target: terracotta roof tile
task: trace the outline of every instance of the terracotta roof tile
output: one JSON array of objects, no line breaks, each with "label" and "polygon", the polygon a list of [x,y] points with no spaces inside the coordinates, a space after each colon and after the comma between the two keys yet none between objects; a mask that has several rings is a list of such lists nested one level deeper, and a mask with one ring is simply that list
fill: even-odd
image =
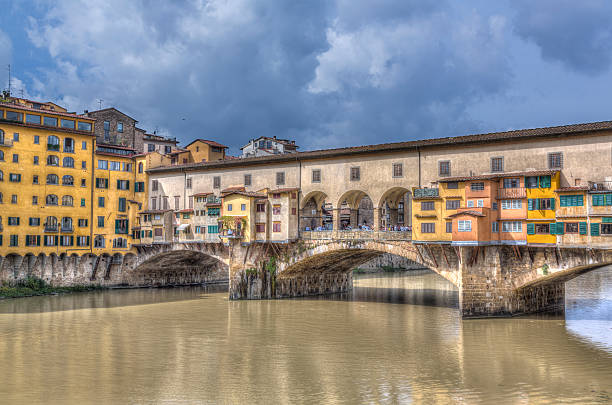
[{"label": "terracotta roof tile", "polygon": [[532,171],[510,172],[498,173],[481,175],[473,176],[467,176],[447,177],[439,179],[438,181],[443,183],[448,182],[459,182],[466,181],[483,180],[487,180],[503,178],[507,177],[524,176],[538,176],[553,175],[561,170],[556,169],[554,170],[540,170]]}]

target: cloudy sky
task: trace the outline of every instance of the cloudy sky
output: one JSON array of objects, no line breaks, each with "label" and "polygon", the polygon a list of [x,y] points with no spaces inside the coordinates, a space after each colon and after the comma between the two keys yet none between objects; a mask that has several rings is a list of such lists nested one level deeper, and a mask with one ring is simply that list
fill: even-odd
[{"label": "cloudy sky", "polygon": [[14,94],[60,103],[73,111],[96,110],[102,98],[104,107],[113,106],[138,119],[141,127],[177,137],[183,144],[197,137],[214,139],[231,146],[234,154],[248,139],[263,135],[295,139],[302,150],[387,142],[612,119],[612,2],[604,0],[427,1],[423,0],[222,0],[166,1],[80,0],[38,1],[0,0],[0,84],[6,88],[6,64],[12,64]]}]

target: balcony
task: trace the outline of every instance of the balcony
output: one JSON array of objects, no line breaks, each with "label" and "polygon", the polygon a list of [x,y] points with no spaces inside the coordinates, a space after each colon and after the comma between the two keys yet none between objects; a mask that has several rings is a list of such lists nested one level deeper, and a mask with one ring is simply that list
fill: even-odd
[{"label": "balcony", "polygon": [[416,198],[434,198],[439,197],[439,189],[437,188],[422,188],[420,189],[414,189],[413,193],[413,197]]},{"label": "balcony", "polygon": [[520,188],[506,188],[498,189],[497,192],[497,199],[517,199],[526,198],[526,188],[522,187],[518,187]]},{"label": "balcony", "polygon": [[73,228],[72,226],[62,225],[61,230],[62,233],[71,233],[73,232]]}]

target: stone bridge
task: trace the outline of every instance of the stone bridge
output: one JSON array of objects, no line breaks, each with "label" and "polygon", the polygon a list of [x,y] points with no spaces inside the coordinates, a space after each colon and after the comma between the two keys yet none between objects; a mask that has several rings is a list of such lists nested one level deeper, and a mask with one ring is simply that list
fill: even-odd
[{"label": "stone bridge", "polygon": [[385,253],[401,256],[430,269],[451,282],[459,290],[460,308],[464,317],[503,316],[564,310],[565,281],[591,270],[612,263],[612,250],[602,249],[514,246],[452,246],[448,244],[429,244],[413,243],[408,232],[323,231],[319,232],[304,232],[301,239],[288,244],[270,243],[232,244],[190,242],[139,246],[137,253],[95,256],[91,254],[8,256],[0,259],[0,280],[9,282],[31,276],[40,277],[55,285],[152,286],[177,285],[229,281],[229,295],[231,299],[273,299],[346,292],[352,289],[352,269]]}]

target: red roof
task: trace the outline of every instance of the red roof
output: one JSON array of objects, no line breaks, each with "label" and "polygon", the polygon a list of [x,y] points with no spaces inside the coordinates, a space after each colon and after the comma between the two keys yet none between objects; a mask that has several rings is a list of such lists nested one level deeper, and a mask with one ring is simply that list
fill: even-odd
[{"label": "red roof", "polygon": [[469,210],[460,212],[458,212],[447,216],[450,218],[462,215],[466,215],[480,217],[485,217],[486,215],[477,211]]},{"label": "red roof", "polygon": [[296,188],[283,188],[279,189],[273,190],[268,190],[268,194],[281,193],[285,193],[290,192],[297,191],[300,189]]},{"label": "red roof", "polygon": [[549,170],[537,170],[533,171],[511,172],[497,173],[481,175],[473,176],[468,176],[448,177],[442,178],[437,181],[441,182],[452,182],[463,181],[482,180],[497,179],[506,177],[523,176],[539,176],[552,175],[560,171],[559,169]]},{"label": "red roof", "polygon": [[183,209],[176,212],[180,213],[189,213],[195,211],[192,209]]},{"label": "red roof", "polygon": [[214,193],[210,192],[202,192],[200,193],[193,194],[194,197],[205,196],[207,196]]},{"label": "red roof", "polygon": [[[94,123],[95,119],[76,114],[77,113],[67,113],[50,110],[37,109],[28,107],[21,105],[3,102],[0,102],[0,107],[5,108],[19,109],[20,110],[35,112],[42,115],[58,115],[72,118],[90,122]],[[46,104],[44,103],[38,103],[41,104]]]},{"label": "red roof", "polygon": [[231,186],[233,187],[229,187],[221,191],[221,193],[226,193],[238,191],[245,191],[245,187],[243,186]]},{"label": "red roof", "polygon": [[557,192],[563,192],[582,191],[586,191],[590,190],[590,187],[587,185],[583,185],[585,186],[571,186],[560,188],[554,191]]}]

